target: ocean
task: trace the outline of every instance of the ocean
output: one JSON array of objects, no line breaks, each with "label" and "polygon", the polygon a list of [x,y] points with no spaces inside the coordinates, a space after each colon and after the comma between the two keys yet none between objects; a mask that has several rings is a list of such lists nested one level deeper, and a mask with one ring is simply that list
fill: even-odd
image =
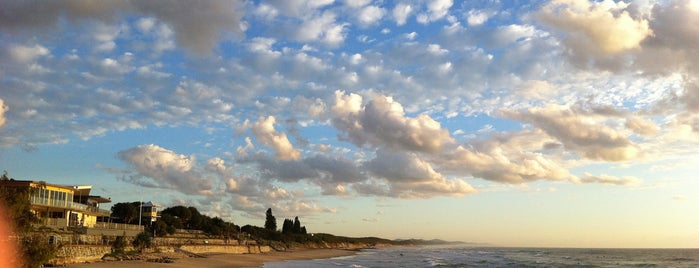
[{"label": "ocean", "polygon": [[428,246],[424,247],[408,247],[361,250],[358,255],[327,259],[290,261],[265,263],[263,268],[277,268],[296,267],[300,268],[315,267],[445,267],[679,267],[699,267],[699,249],[581,249],[559,248],[498,248],[449,246],[445,247]]}]

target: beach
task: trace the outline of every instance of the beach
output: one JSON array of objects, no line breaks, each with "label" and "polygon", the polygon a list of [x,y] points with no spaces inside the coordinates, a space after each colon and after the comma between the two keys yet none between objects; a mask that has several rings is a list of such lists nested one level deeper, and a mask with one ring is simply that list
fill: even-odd
[{"label": "beach", "polygon": [[277,262],[291,260],[301,260],[322,259],[353,255],[358,252],[354,250],[330,249],[301,249],[290,251],[274,251],[266,253],[254,254],[206,254],[204,258],[188,257],[181,255],[170,257],[175,261],[172,263],[164,263],[152,262],[144,260],[114,261],[76,264],[70,264],[66,267],[75,268],[105,268],[109,267],[130,268],[159,268],[163,267],[172,268],[198,267],[217,268],[256,267],[260,267],[267,262]]}]

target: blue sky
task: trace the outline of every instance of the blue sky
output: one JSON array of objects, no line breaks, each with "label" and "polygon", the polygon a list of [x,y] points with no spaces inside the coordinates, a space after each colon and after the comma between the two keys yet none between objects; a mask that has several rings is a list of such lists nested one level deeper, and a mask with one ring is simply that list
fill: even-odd
[{"label": "blue sky", "polygon": [[344,235],[457,240],[511,246],[626,247],[698,247],[699,165],[699,3],[695,1],[638,1],[632,2],[564,0],[521,2],[428,0],[382,1],[357,0],[233,1],[2,1],[0,29],[0,165],[12,178],[94,186],[93,192],[119,202],[149,200],[165,206],[187,205],[240,224],[262,225],[265,208],[272,208],[279,219],[299,216],[310,231]]}]

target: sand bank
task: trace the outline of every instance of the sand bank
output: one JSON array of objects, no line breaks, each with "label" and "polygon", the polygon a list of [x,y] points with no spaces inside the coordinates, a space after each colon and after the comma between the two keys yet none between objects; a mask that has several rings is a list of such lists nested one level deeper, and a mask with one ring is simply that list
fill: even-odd
[{"label": "sand bank", "polygon": [[163,263],[149,262],[144,260],[126,261],[100,262],[85,264],[70,264],[66,267],[75,268],[105,268],[109,267],[126,268],[183,268],[196,267],[219,268],[250,267],[260,267],[266,262],[276,262],[290,260],[297,260],[320,259],[354,255],[358,251],[335,249],[304,249],[299,250],[280,252],[274,251],[266,253],[254,254],[209,254],[204,258],[193,258],[182,256],[173,257],[175,263]]}]

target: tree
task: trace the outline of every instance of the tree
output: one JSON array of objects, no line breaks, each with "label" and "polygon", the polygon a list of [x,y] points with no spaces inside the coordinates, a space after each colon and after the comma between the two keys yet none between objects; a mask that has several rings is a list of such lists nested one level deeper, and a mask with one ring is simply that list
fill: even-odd
[{"label": "tree", "polygon": [[[17,232],[24,233],[32,230],[32,224],[38,223],[40,219],[33,213],[31,211],[30,195],[31,193],[29,188],[13,187],[0,187],[0,204],[4,205],[6,212],[10,218]],[[0,180],[6,181],[10,180],[6,171],[5,170]]]},{"label": "tree", "polygon": [[192,216],[192,213],[190,209],[186,207],[182,206],[175,206],[173,207],[169,207],[165,209],[160,213],[163,215],[170,215],[179,218],[182,222],[183,224],[188,223]]},{"label": "tree", "polygon": [[301,227],[300,222],[297,215],[297,217],[295,217],[293,224],[292,233],[296,234],[300,234],[301,232]]},{"label": "tree", "polygon": [[270,231],[276,231],[277,229],[276,218],[272,215],[272,211],[271,208],[268,208],[267,212],[266,210],[266,217],[265,224],[264,228]]},{"label": "tree", "polygon": [[131,224],[137,222],[139,215],[139,202],[132,202],[128,203],[117,203],[112,206],[111,211],[112,211],[111,216],[119,219],[122,223]]},{"label": "tree", "polygon": [[289,219],[285,219],[283,223],[282,232],[284,234],[288,234],[292,233],[293,225],[294,225],[293,221]]},{"label": "tree", "polygon": [[[158,221],[153,222],[149,229],[155,236],[159,236],[162,237],[170,234],[174,234],[176,230],[176,228],[171,224],[169,224],[167,220],[163,220],[162,216]],[[166,217],[173,218],[172,216],[168,215]]]},{"label": "tree", "polygon": [[[40,220],[31,210],[31,203],[30,199],[32,188],[12,187],[0,187],[0,206],[4,207],[7,218],[14,229],[14,233],[20,240],[19,246],[22,256],[21,263],[27,267],[40,267],[54,257],[59,247],[54,244],[49,244],[49,235],[44,232],[38,231],[33,228],[33,224],[37,224]],[[7,171],[4,171],[0,181],[6,181],[13,180],[8,177]]]}]

